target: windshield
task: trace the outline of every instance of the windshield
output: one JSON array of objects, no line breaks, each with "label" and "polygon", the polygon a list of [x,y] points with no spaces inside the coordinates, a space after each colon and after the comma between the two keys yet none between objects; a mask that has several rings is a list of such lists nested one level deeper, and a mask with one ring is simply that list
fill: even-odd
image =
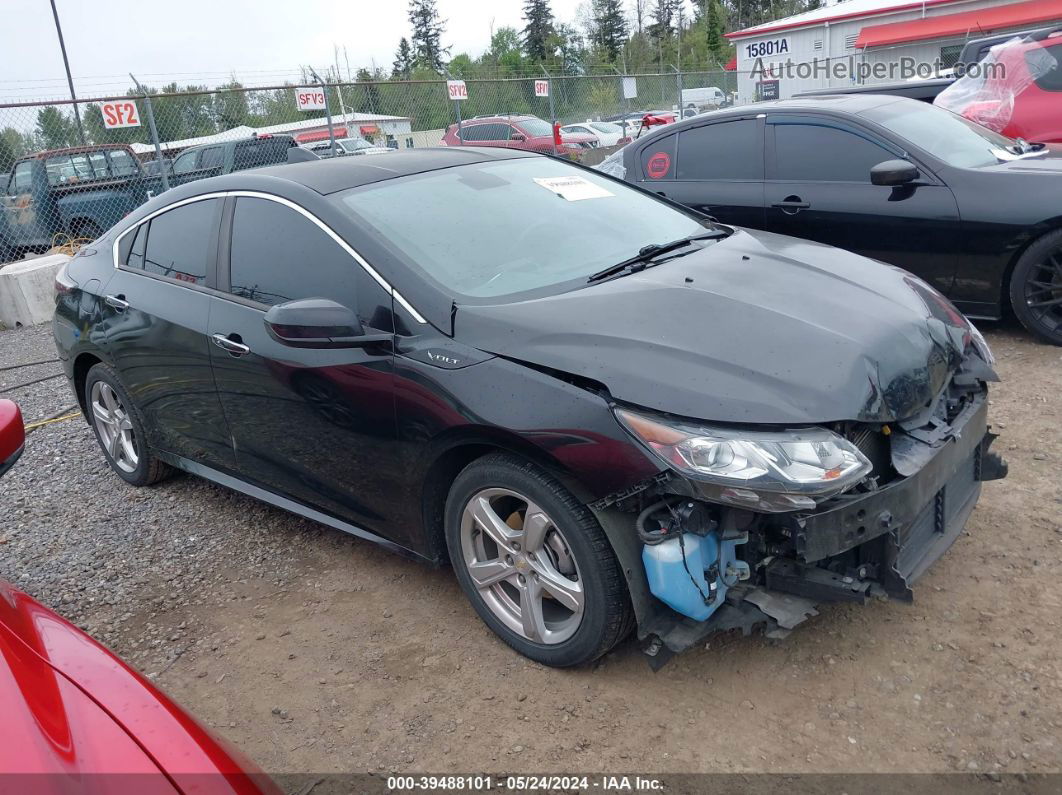
[{"label": "windshield", "polygon": [[920,102],[893,102],[865,111],[861,115],[881,125],[948,164],[957,167],[979,167],[993,165],[1011,158],[1010,149],[1015,146],[1015,141],[938,107]]},{"label": "windshield", "polygon": [[349,139],[345,139],[337,142],[343,149],[349,152],[364,149],[373,148],[373,145],[365,139],[357,139],[353,140]]},{"label": "windshield", "polygon": [[470,299],[490,299],[533,291],[555,290],[561,284],[584,285],[589,275],[639,253],[643,247],[705,232],[706,223],[621,183],[553,159],[534,157],[447,168],[352,189],[334,199],[342,208],[379,232],[410,266],[449,292]]},{"label": "windshield", "polygon": [[541,119],[535,118],[529,119],[522,119],[517,122],[518,126],[522,129],[529,135],[533,137],[552,136],[552,126],[547,122]]},{"label": "windshield", "polygon": [[617,125],[610,123],[601,123],[595,122],[590,125],[593,130],[609,134],[614,134],[621,133],[622,129]]}]

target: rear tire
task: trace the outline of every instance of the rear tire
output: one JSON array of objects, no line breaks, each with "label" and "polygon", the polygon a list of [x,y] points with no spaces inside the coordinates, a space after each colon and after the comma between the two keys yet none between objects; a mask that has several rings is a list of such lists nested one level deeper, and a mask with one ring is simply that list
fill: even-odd
[{"label": "rear tire", "polygon": [[535,465],[511,455],[498,453],[476,460],[460,473],[450,489],[445,511],[445,534],[451,560],[459,582],[479,616],[500,638],[521,654],[546,665],[562,668],[584,664],[604,655],[628,634],[633,626],[633,612],[625,579],[607,537],[590,510],[555,479]]},{"label": "rear tire", "polygon": [[1015,314],[1024,327],[1042,340],[1057,345],[1062,345],[1062,230],[1056,230],[1034,241],[1020,257],[1012,273],[1009,288],[1011,304]]},{"label": "rear tire", "polygon": [[115,371],[106,364],[98,363],[89,370],[85,381],[84,402],[98,442],[111,469],[130,485],[139,487],[157,483],[172,473],[171,468],[153,455],[146,442],[145,424],[141,413],[121,383]]}]

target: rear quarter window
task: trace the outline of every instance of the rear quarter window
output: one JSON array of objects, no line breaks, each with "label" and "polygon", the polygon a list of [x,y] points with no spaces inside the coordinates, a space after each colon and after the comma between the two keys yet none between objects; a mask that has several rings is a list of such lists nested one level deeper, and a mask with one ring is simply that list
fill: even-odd
[{"label": "rear quarter window", "polygon": [[677,135],[671,134],[666,136],[662,136],[643,148],[639,154],[641,171],[645,180],[650,182],[674,179],[675,172]]}]

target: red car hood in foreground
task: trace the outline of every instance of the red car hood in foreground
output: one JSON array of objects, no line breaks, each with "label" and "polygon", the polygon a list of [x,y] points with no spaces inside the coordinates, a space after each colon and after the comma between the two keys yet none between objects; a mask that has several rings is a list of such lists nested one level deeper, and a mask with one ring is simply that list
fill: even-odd
[{"label": "red car hood in foreground", "polygon": [[280,793],[279,789],[249,761],[204,728],[153,685],[93,639],[22,592],[0,580],[0,769],[4,783],[20,793],[91,793],[153,795],[157,793],[202,793],[206,795],[252,795]]}]

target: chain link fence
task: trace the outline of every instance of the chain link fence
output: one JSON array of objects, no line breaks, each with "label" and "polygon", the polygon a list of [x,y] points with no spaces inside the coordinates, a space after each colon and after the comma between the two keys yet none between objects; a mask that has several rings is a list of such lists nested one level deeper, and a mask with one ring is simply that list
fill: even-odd
[{"label": "chain link fence", "polygon": [[[466,81],[464,100],[451,101],[446,80],[361,82],[156,92],[132,89],[126,95],[88,99],[0,104],[0,264],[22,255],[93,239],[149,198],[179,184],[238,170],[288,162],[288,149],[299,145],[322,157],[385,156],[390,150],[470,143],[555,151],[550,122],[583,128],[565,131],[560,154],[592,163],[639,131],[637,119],[646,112],[698,113],[734,101],[737,74],[725,71],[681,72],[673,69],[658,74],[551,76]],[[534,116],[547,124],[529,124],[500,117]]]}]

